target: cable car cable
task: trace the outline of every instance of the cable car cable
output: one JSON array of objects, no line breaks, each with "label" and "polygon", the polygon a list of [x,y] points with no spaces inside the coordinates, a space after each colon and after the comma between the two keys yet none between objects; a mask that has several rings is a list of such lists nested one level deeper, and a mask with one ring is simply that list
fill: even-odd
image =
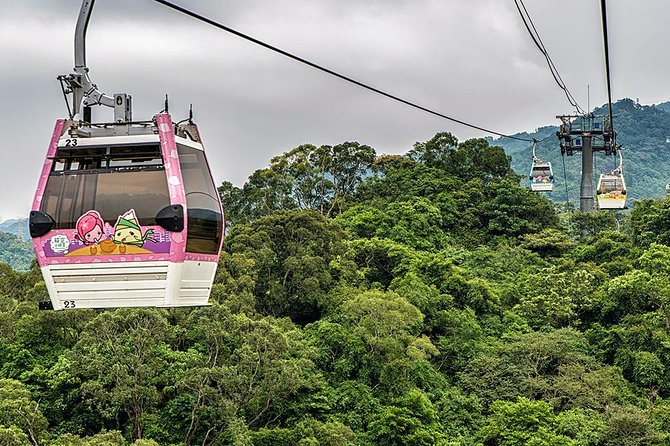
[{"label": "cable car cable", "polygon": [[250,36],[182,7],[165,0],[154,0],[154,1],[207,24],[235,35],[265,48],[273,51],[299,62],[368,90],[396,101],[425,112],[459,124],[488,133],[502,137],[520,141],[531,142],[532,140],[509,135],[498,132],[454,118],[391,94],[322,66]]},{"label": "cable car cable", "polygon": [[[522,0],[514,0],[523,22],[533,41],[547,61],[551,73],[558,86],[564,91],[569,102],[579,113],[583,113],[583,110],[576,101],[573,96],[569,91],[548,53],[534,24]],[[525,17],[519,6],[519,1],[526,15]],[[533,31],[529,28],[532,27]],[[528,22],[530,22],[530,27],[528,23]],[[526,19],[527,15],[528,21]]]},{"label": "cable car cable", "polygon": [[[582,107],[577,102],[560,75],[543,42],[525,5],[522,0],[518,0],[523,8],[527,18],[531,25],[535,34],[531,33],[527,23],[526,23],[524,19],[524,23],[531,36],[537,45],[539,41],[538,47],[546,58],[552,75],[559,86],[565,93],[568,100],[571,105],[574,106],[578,113],[585,113]],[[523,20],[525,15],[521,14]],[[535,41],[535,36],[537,36],[537,41]],[[518,3],[517,8],[518,10]]]},{"label": "cable car cable", "polygon": [[[545,47],[537,30],[522,0],[514,0],[520,16],[527,30],[533,41],[545,58],[549,67],[551,73],[556,83],[564,92],[570,104],[575,107],[578,113],[584,113],[584,111],[574,98],[574,97],[568,89]],[[519,4],[520,3],[523,8],[523,13]]]},{"label": "cable car cable", "polygon": [[607,87],[608,97],[608,104],[610,124],[613,131],[614,127],[612,109],[611,81],[610,70],[609,54],[608,35],[607,23],[606,0],[601,0],[602,29],[603,31],[604,53],[605,60],[606,76]]}]

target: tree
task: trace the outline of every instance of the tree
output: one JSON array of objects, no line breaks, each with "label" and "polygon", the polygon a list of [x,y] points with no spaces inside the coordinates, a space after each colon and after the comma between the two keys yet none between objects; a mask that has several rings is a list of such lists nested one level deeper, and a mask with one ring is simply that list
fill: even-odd
[{"label": "tree", "polygon": [[34,446],[39,446],[45,439],[47,432],[47,421],[40,411],[37,403],[31,400],[30,393],[26,387],[19,381],[8,379],[0,379],[0,429],[0,443],[4,441],[8,444],[27,444],[26,439]]},{"label": "tree", "polygon": [[371,385],[381,384],[384,389],[392,394],[404,391],[409,382],[412,361],[425,360],[438,353],[436,349],[426,337],[419,335],[423,318],[418,309],[394,292],[383,292],[374,290],[358,294],[342,304],[335,319],[362,339],[365,344],[367,361],[360,373],[367,377],[367,382]]},{"label": "tree", "polygon": [[324,146],[302,145],[280,156],[273,158],[270,169],[275,171],[291,181],[291,193],[300,209],[313,209],[318,211],[323,215],[330,216],[335,210],[341,210],[347,199],[353,194],[375,157],[375,151],[371,147],[354,142],[347,142],[334,146]]},{"label": "tree", "polygon": [[646,199],[638,202],[630,217],[630,225],[635,243],[641,246],[646,246],[652,243],[657,243],[666,245],[670,245],[670,200],[654,200]]},{"label": "tree", "polygon": [[539,254],[544,257],[559,257],[568,252],[575,246],[574,242],[563,232],[555,228],[545,228],[539,232],[532,234],[526,234],[521,237],[522,242],[521,245],[524,248]]},{"label": "tree", "polygon": [[450,153],[458,147],[458,140],[451,133],[445,132],[440,132],[428,141],[415,143],[413,147],[407,154],[408,157],[427,166],[440,168],[444,168],[448,161]]},{"label": "tree", "polygon": [[575,259],[582,262],[594,262],[598,264],[602,264],[608,262],[619,262],[624,263],[631,260],[637,259],[641,253],[640,249],[634,246],[630,238],[625,234],[613,231],[607,231],[603,230],[589,239],[589,243],[580,245],[573,253]]},{"label": "tree", "polygon": [[268,168],[257,170],[251,175],[241,189],[234,186],[230,183],[223,183],[219,190],[226,214],[227,226],[239,223],[249,223],[257,219],[271,214],[276,211],[296,209],[298,205],[291,195],[291,184],[290,179],[280,173]]},{"label": "tree", "polygon": [[111,426],[118,427],[119,416],[127,416],[132,426],[131,435],[133,439],[143,438],[146,415],[154,411],[161,398],[161,388],[165,383],[165,375],[168,365],[165,353],[169,350],[174,333],[163,311],[149,309],[139,310],[131,309],[103,312],[87,325],[79,341],[68,355],[71,368],[70,373],[80,380],[81,395],[103,418],[116,423]]},{"label": "tree", "polygon": [[364,367],[365,361],[366,346],[362,338],[341,324],[322,319],[305,327],[305,333],[311,343],[317,347],[319,353],[317,362],[323,372],[330,376],[330,382],[337,383],[357,378]]},{"label": "tree", "polygon": [[652,311],[659,308],[662,300],[662,295],[666,290],[658,287],[658,281],[653,281],[651,275],[645,272],[634,270],[623,275],[612,279],[607,285],[605,290],[607,302],[603,311],[607,317],[617,319],[627,314],[638,314],[643,312]]},{"label": "tree", "polygon": [[561,329],[547,332],[534,332],[513,336],[506,340],[490,347],[486,353],[479,356],[469,363],[461,377],[461,385],[465,390],[475,393],[486,406],[497,400],[511,401],[521,397],[532,399],[541,399],[554,402],[557,407],[571,408],[575,405],[600,410],[607,405],[616,402],[621,392],[620,378],[615,371],[602,367],[589,353],[589,346],[583,334],[574,329]]},{"label": "tree", "polygon": [[607,430],[605,436],[606,445],[619,446],[626,446],[661,445],[662,443],[656,440],[657,435],[653,428],[649,415],[640,409],[634,406],[614,406],[607,413]]},{"label": "tree", "polygon": [[481,205],[481,215],[484,226],[490,234],[510,236],[515,237],[530,233],[538,232],[544,228],[557,226],[558,220],[554,209],[549,200],[528,190],[521,188],[512,181],[500,181],[491,185],[486,192],[489,199]]},{"label": "tree", "polygon": [[440,209],[424,198],[417,198],[412,201],[391,203],[382,210],[373,207],[362,205],[353,206],[336,218],[337,222],[359,237],[387,239],[395,241],[419,250],[439,250],[447,245],[448,238],[443,230],[443,221]]},{"label": "tree", "polygon": [[575,267],[562,272],[560,267],[556,266],[528,276],[523,282],[520,299],[514,310],[520,313],[529,323],[532,327],[538,329],[548,326],[556,328],[571,326],[576,327],[580,325],[583,317],[589,317],[601,304],[602,294],[598,289],[601,279],[592,273],[594,268]]},{"label": "tree", "polygon": [[356,437],[354,433],[346,426],[338,422],[323,422],[309,418],[306,418],[290,428],[261,429],[253,434],[253,446],[290,446],[294,445],[303,446],[354,446]]},{"label": "tree", "polygon": [[229,235],[226,250],[233,255],[242,254],[253,263],[251,271],[240,271],[240,273],[254,277],[253,291],[260,313],[276,316],[289,316],[294,321],[305,324],[318,319],[327,303],[328,291],[333,288],[339,275],[352,266],[343,257],[345,253],[344,234],[340,227],[315,211],[291,211],[278,213],[253,222],[250,226],[239,226]]},{"label": "tree", "polygon": [[437,134],[428,141],[421,143],[415,143],[413,149],[408,152],[408,157],[429,167],[433,167],[443,170],[449,175],[459,178],[464,181],[468,181],[474,178],[479,178],[488,182],[495,178],[500,179],[508,176],[516,177],[511,168],[511,158],[507,156],[502,148],[497,146],[492,146],[484,139],[471,139],[459,144],[457,139],[449,133],[443,132]]},{"label": "tree", "polygon": [[315,349],[307,343],[299,329],[287,320],[270,318],[253,319],[241,314],[233,314],[225,307],[216,305],[193,311],[183,325],[187,329],[186,350],[174,355],[174,367],[170,370],[171,384],[169,389],[173,396],[158,423],[164,426],[178,426],[177,433],[183,436],[178,439],[172,437],[167,440],[186,444],[212,445],[222,441],[249,441],[252,429],[264,426],[277,426],[290,416],[302,398],[320,385],[321,379],[314,366]]},{"label": "tree", "polygon": [[368,429],[367,436],[371,444],[376,445],[380,444],[392,446],[430,446],[438,444],[444,438],[435,409],[427,396],[418,390],[413,390],[397,400],[395,405],[384,408],[380,413],[373,417]]},{"label": "tree", "polygon": [[370,168],[375,157],[375,151],[371,147],[355,142],[346,142],[333,146],[324,145],[319,147],[309,144],[301,145],[272,159],[269,167],[255,171],[241,189],[228,182],[223,183],[219,190],[226,209],[228,222],[248,224],[255,220],[269,215],[275,212],[298,209],[303,210],[314,210],[323,215],[329,216],[342,211]]},{"label": "tree", "polygon": [[4,427],[0,425],[0,446],[29,446],[32,444],[29,440],[28,436],[17,427]]},{"label": "tree", "polygon": [[556,430],[560,433],[571,438],[574,438],[579,446],[595,446],[603,444],[607,425],[604,415],[600,412],[594,410],[577,408],[558,413],[556,417]]},{"label": "tree", "polygon": [[579,237],[586,238],[594,236],[603,231],[613,231],[617,229],[617,220],[615,215],[608,211],[586,212],[573,212],[569,214],[569,218],[567,223],[569,234],[574,237]]},{"label": "tree", "polygon": [[560,434],[556,431],[557,427],[556,417],[550,404],[543,401],[534,401],[524,398],[518,398],[514,403],[503,401],[495,401],[491,407],[491,414],[488,418],[487,423],[480,432],[480,437],[486,445],[513,446],[576,446],[579,444],[574,440]]}]

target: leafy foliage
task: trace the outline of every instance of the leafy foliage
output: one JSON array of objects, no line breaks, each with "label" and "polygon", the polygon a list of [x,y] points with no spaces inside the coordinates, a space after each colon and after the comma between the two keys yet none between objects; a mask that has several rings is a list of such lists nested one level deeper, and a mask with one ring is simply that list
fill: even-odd
[{"label": "leafy foliage", "polygon": [[29,269],[31,263],[35,258],[33,247],[31,242],[21,240],[17,235],[4,232],[0,232],[0,262],[6,263],[10,265],[16,270],[25,271]]},{"label": "leafy foliage", "polygon": [[303,445],[361,446],[384,445],[486,446],[521,445],[661,445],[670,443],[670,254],[668,200],[642,200],[630,215],[562,213],[545,197],[522,188],[503,149],[480,138],[461,142],[445,131],[413,146],[406,155],[377,155],[372,148],[352,141],[333,146],[303,145],[273,159],[269,167],[253,173],[241,189],[225,182],[219,189],[228,210],[227,239],[212,290],[210,308],[39,312],[33,304],[48,297],[36,264],[23,272],[0,263],[0,443],[11,445],[125,446],[188,445]]}]

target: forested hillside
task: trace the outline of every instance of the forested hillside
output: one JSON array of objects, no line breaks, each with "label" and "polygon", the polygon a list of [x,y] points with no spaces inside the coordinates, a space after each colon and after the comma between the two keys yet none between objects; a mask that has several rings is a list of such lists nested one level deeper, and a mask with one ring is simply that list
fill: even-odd
[{"label": "forested hillside", "polygon": [[35,257],[32,243],[29,241],[22,241],[17,235],[10,233],[0,232],[0,261],[8,264],[14,268],[21,271],[25,271],[29,269],[31,263]]},{"label": "forested hillside", "polygon": [[459,143],[451,134],[441,133],[400,156],[378,155],[373,148],[352,141],[333,146],[302,145],[273,159],[268,167],[254,172],[242,189],[225,182],[220,189],[227,212],[228,233],[209,307],[190,309],[135,309],[38,312],[35,302],[48,298],[38,268],[21,274],[4,265],[0,270],[0,443],[8,445],[252,445],[256,446],[323,445],[489,446],[670,445],[670,201],[643,201],[620,223],[609,213],[560,214],[546,197],[523,189],[504,151],[479,138]]},{"label": "forested hillside", "polygon": [[28,218],[17,218],[13,219],[10,219],[0,222],[0,232],[3,232],[13,234],[17,236],[22,240],[30,240]]},{"label": "forested hillside", "polygon": [[[624,171],[630,197],[636,200],[664,196],[665,186],[670,180],[670,143],[667,142],[670,137],[670,104],[666,103],[650,106],[639,105],[630,99],[624,99],[613,104],[614,123],[618,134],[618,142],[623,145]],[[581,163],[579,152],[575,156],[562,158],[556,136],[557,126],[545,126],[532,133],[525,132],[514,135],[526,138],[534,138],[541,141],[537,149],[537,156],[552,163],[556,180],[556,188],[549,198],[558,201],[566,201],[565,180],[567,173],[568,194],[571,201],[578,201]],[[512,164],[515,171],[525,177],[530,170],[532,153],[531,144],[503,138],[494,141],[489,138],[488,142],[501,145],[512,157]],[[595,156],[594,181],[602,173],[608,173],[619,164],[617,158],[599,153]],[[608,113],[606,106],[594,109],[593,114],[604,116]]]}]

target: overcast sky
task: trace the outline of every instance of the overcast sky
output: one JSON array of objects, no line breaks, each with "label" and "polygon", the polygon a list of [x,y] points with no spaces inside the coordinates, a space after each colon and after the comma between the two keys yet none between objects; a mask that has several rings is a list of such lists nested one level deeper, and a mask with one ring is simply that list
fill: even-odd
[{"label": "overcast sky", "polygon": [[[192,102],[217,184],[228,180],[240,186],[254,170],[267,166],[269,159],[302,143],[329,144],[355,140],[372,146],[380,153],[404,153],[417,141],[425,141],[440,131],[450,131],[462,140],[484,134],[410,108],[356,87],[180,14],[150,0],[97,0],[88,33],[87,51],[92,80],[106,93],[127,92],[133,96],[135,119],[149,119],[162,108],[164,95],[169,93],[173,118],[184,119]],[[305,58],[399,96],[454,117],[507,134],[558,123],[554,116],[573,112],[553,80],[543,58],[530,39],[511,0],[173,0],[180,5]],[[4,137],[0,159],[1,220],[27,215],[55,120],[68,115],[56,75],[69,73],[73,65],[73,34],[81,0],[0,0],[0,129]],[[612,0],[608,1],[613,98],[631,97],[647,104],[670,100],[668,85],[669,61],[665,49],[670,36],[670,2],[659,0]],[[564,80],[584,109],[587,105],[587,84],[592,108],[605,102],[606,96],[599,0],[524,0],[529,13]],[[93,116],[101,121],[111,121],[111,110],[96,108]]]}]

